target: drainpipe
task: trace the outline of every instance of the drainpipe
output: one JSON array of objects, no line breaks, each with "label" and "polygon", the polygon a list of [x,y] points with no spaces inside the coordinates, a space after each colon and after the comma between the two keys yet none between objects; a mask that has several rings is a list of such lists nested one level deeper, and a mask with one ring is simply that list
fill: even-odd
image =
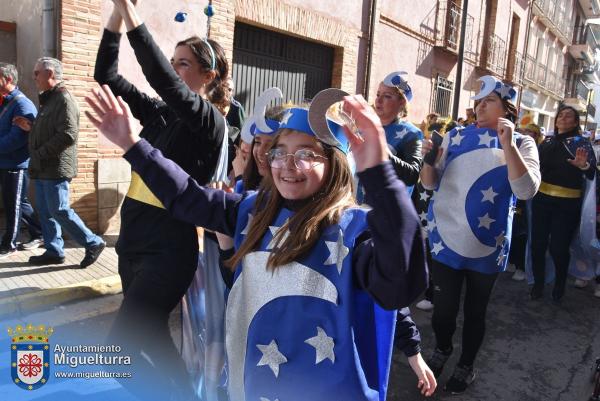
[{"label": "drainpipe", "polygon": [[[523,57],[523,71],[525,71],[527,66],[528,47],[529,43],[531,26],[532,18],[532,8],[533,10],[535,0],[530,0],[529,4],[526,29],[524,46]],[[525,87],[522,83],[522,87],[518,94],[518,97],[516,106],[518,113],[520,110],[521,102],[522,98],[522,94],[525,89]],[[521,76],[521,82],[523,82],[523,76]]]},{"label": "drainpipe", "polygon": [[452,111],[452,120],[457,120],[459,111],[460,95],[462,83],[462,74],[464,58],[464,45],[465,39],[467,18],[468,12],[468,0],[463,0],[462,8],[461,23],[460,37],[458,53],[457,68],[455,84],[454,91],[454,99]]},{"label": "drainpipe", "polygon": [[56,57],[57,50],[56,47],[56,29],[55,6],[55,0],[43,0],[42,17],[42,56]]},{"label": "drainpipe", "polygon": [[371,0],[370,15],[370,19],[368,35],[368,50],[366,64],[366,72],[365,77],[364,88],[363,92],[364,96],[367,101],[369,100],[369,91],[371,78],[373,57],[374,43],[375,28],[377,21],[376,14],[377,4],[377,0]]}]

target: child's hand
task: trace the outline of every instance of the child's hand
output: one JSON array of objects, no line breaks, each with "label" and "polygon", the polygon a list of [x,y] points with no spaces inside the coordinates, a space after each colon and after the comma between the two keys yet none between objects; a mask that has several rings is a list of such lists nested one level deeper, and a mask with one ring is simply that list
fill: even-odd
[{"label": "child's hand", "polygon": [[126,152],[141,139],[134,130],[133,118],[130,109],[120,96],[117,99],[107,85],[103,85],[100,90],[96,89],[92,90],[93,97],[87,95],[85,99],[88,104],[94,111],[95,115],[86,110],[85,113],[88,118],[101,133],[105,135],[108,139]]},{"label": "child's hand", "polygon": [[388,160],[388,148],[384,131],[378,116],[361,95],[345,96],[344,99],[343,110],[353,119],[360,133],[360,136],[356,135],[346,126],[344,126],[345,133],[350,143],[358,172],[374,167]]},{"label": "child's hand", "polygon": [[433,394],[437,386],[437,382],[433,373],[426,363],[423,359],[420,353],[408,358],[409,364],[417,376],[418,378],[418,387],[421,391],[422,394],[428,397]]}]

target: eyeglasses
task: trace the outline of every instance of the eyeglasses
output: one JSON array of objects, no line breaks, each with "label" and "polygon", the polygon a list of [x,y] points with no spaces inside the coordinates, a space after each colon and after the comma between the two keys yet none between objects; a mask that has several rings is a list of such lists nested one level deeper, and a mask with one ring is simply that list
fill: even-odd
[{"label": "eyeglasses", "polygon": [[281,169],[286,167],[289,155],[293,157],[295,168],[302,170],[310,170],[319,164],[325,162],[318,159],[327,159],[325,156],[319,155],[313,151],[308,149],[302,149],[298,150],[293,154],[289,154],[280,149],[273,149],[266,153],[270,168]]}]

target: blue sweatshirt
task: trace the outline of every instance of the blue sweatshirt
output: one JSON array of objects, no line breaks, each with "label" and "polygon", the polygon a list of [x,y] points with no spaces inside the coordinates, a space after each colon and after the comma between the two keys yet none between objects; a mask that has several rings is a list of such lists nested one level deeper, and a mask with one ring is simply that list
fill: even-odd
[{"label": "blue sweatshirt", "polygon": [[0,169],[24,169],[28,168],[29,161],[28,140],[28,133],[24,131],[12,122],[14,117],[21,116],[33,121],[37,115],[37,111],[33,103],[17,88],[5,96],[0,108]]}]

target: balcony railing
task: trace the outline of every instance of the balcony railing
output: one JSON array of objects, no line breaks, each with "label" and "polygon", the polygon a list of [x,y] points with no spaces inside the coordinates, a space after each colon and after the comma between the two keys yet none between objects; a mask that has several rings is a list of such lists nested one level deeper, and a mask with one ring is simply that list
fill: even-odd
[{"label": "balcony railing", "polygon": [[[524,80],[527,80],[529,83],[534,84],[558,97],[562,98],[565,93],[565,80],[556,72],[550,69],[542,62],[538,62],[534,57],[528,55],[525,57],[524,68]],[[519,53],[517,59],[521,58]]]},{"label": "balcony railing", "polygon": [[561,7],[562,3],[565,0],[535,0],[534,5],[538,7],[542,17],[546,17],[546,23],[557,30],[567,42],[571,39],[573,32],[574,26],[572,19],[567,17],[566,7]]},{"label": "balcony railing", "polygon": [[504,77],[506,73],[506,69],[507,49],[506,43],[503,39],[498,36],[494,34],[489,39],[487,45],[487,49],[486,68],[502,77]]},{"label": "balcony railing", "polygon": [[[437,12],[435,22],[435,45],[450,50],[455,53],[457,52],[460,38],[460,30],[462,10],[456,2],[451,0],[443,0],[437,2]],[[478,53],[478,45],[476,35],[474,35],[474,17],[467,13],[467,18],[465,36],[465,56],[476,60]]]},{"label": "balcony railing", "polygon": [[572,40],[573,45],[585,44],[589,45],[593,49],[598,48],[600,44],[595,35],[592,29],[587,25],[581,25],[575,27],[573,35],[573,42]]},{"label": "balcony railing", "polygon": [[512,73],[512,80],[516,85],[522,85],[525,74],[525,60],[522,54],[518,52],[515,53],[514,69]]}]

